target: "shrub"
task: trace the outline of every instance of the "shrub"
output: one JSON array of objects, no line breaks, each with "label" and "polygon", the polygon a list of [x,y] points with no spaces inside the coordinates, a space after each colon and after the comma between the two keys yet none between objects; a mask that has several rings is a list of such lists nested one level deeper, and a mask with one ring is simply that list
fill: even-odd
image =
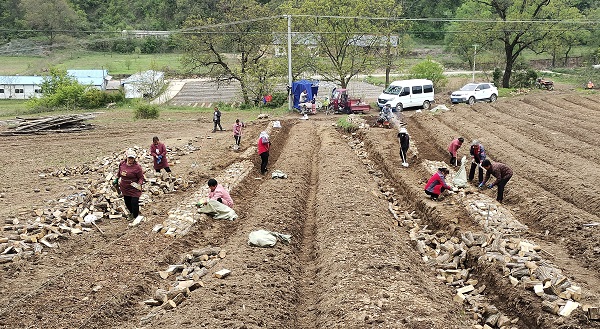
[{"label": "shrub", "polygon": [[344,131],[344,132],[351,133],[357,130],[358,130],[358,126],[351,122],[347,120],[348,116],[345,116],[338,119],[336,125],[337,123],[337,127]]},{"label": "shrub", "polygon": [[143,104],[138,106],[138,107],[135,111],[134,118],[137,119],[157,119],[159,116],[159,110],[158,106],[154,105],[147,104]]},{"label": "shrub", "polygon": [[496,87],[502,86],[501,85],[501,80],[500,80],[503,74],[503,70],[497,67],[496,67],[493,72],[493,82]]},{"label": "shrub", "polygon": [[531,69],[524,70],[514,71],[511,77],[511,84],[510,82],[511,87],[522,88],[528,88],[534,85],[538,75],[536,71]]}]

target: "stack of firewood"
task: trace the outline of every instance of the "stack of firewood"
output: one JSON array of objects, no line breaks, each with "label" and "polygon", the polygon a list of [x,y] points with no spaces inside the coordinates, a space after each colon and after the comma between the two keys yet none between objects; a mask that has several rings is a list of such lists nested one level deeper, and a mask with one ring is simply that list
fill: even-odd
[{"label": "stack of firewood", "polygon": [[12,121],[15,125],[9,126],[9,130],[0,133],[2,135],[11,135],[30,134],[73,132],[94,129],[94,125],[84,122],[87,120],[94,118],[95,114],[75,114],[71,115],[64,115],[44,117],[28,118],[18,118]]}]

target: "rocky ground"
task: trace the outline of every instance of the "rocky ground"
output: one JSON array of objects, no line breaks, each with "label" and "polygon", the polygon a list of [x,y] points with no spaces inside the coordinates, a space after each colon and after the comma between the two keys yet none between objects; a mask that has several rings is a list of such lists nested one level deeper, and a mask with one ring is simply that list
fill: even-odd
[{"label": "rocky ground", "polygon": [[[405,111],[404,120],[412,139],[408,168],[401,167],[395,129],[367,128],[351,132],[338,130],[334,124],[341,116],[316,115],[302,121],[295,115],[257,119],[242,113],[223,113],[224,132],[211,133],[210,113],[172,112],[157,121],[130,121],[130,113],[106,112],[91,120],[98,128],[80,133],[3,137],[0,153],[8,155],[0,179],[0,267],[0,328],[179,328],[183,326],[214,328],[587,328],[598,328],[599,289],[598,233],[599,182],[595,170],[600,143],[598,95],[550,92],[501,99],[494,104],[457,105],[440,112]],[[452,137],[482,140],[492,160],[509,164],[516,173],[507,186],[504,204],[495,203],[495,190],[481,190],[469,185],[437,202],[426,199],[422,189],[425,182],[447,157],[446,148]],[[140,155],[156,134],[170,149],[173,178],[149,174],[142,212],[146,219],[135,226],[120,216],[119,201],[106,184],[125,148],[138,146]],[[234,221],[220,221],[198,214],[194,205],[206,192],[206,180],[213,176],[230,188],[238,218]],[[267,176],[260,176],[254,143],[261,130],[269,130],[273,144]],[[249,233],[261,229],[291,235],[290,243],[279,242],[269,249],[248,246]],[[230,126],[238,115],[247,123],[240,151],[234,151]],[[83,221],[83,211],[103,217],[91,225]],[[287,179],[270,179],[274,169],[287,173]],[[374,115],[357,118],[373,124]],[[469,155],[466,143],[458,155]],[[282,128],[273,128],[274,120],[280,121]],[[139,159],[150,170],[149,159]]]}]

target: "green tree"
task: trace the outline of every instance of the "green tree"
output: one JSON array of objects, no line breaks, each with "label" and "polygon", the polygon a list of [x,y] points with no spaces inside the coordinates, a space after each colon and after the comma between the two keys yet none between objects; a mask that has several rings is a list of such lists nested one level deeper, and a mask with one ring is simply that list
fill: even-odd
[{"label": "green tree", "polygon": [[314,15],[315,17],[303,17],[295,18],[294,29],[304,33],[318,44],[319,55],[325,56],[326,60],[314,59],[315,65],[320,75],[326,80],[335,82],[345,88],[351,79],[360,73],[366,72],[375,67],[383,67],[389,64],[389,56],[383,56],[379,53],[379,49],[385,49],[390,40],[389,36],[396,25],[393,21],[387,25],[388,29],[382,33],[377,30],[387,27],[385,23],[372,20],[347,17],[357,17],[364,16],[366,12],[371,17],[389,17],[391,8],[394,15],[401,12],[401,7],[393,0],[307,0],[298,4],[294,1],[290,1],[281,6],[283,12],[299,15]]},{"label": "green tree", "polygon": [[[265,66],[269,64],[268,58],[272,57],[273,30],[274,22],[268,17],[273,15],[268,8],[253,0],[241,0],[234,3],[227,0],[220,0],[218,6],[221,10],[217,17],[193,18],[186,21],[186,30],[181,36],[184,47],[183,64],[190,72],[197,73],[204,71],[208,68],[208,76],[220,82],[235,80],[240,83],[243,101],[246,105],[251,103],[251,97],[258,97],[256,90],[264,87],[254,83],[266,83],[267,80],[280,75],[275,75]],[[269,76],[260,77],[261,73]],[[264,19],[255,19],[262,16]]]},{"label": "green tree", "polygon": [[21,0],[20,6],[24,13],[23,21],[25,25],[31,28],[43,31],[47,34],[51,44],[53,43],[56,33],[60,31],[71,31],[75,30],[79,27],[84,26],[87,22],[84,13],[76,9],[65,0],[46,0],[42,1],[34,0]]},{"label": "green tree", "polygon": [[432,81],[436,87],[442,87],[446,85],[447,79],[444,75],[444,70],[442,65],[430,59],[428,59],[420,62],[411,68],[410,73],[410,78],[417,79],[428,79]]},{"label": "green tree", "polygon": [[[459,8],[456,18],[465,20],[453,23],[450,27],[455,33],[447,40],[450,46],[456,49],[464,49],[475,44],[479,44],[485,49],[497,49],[503,54],[505,63],[504,73],[502,79],[502,87],[509,88],[514,65],[521,54],[527,49],[537,50],[542,42],[554,35],[553,31],[557,31],[569,19],[573,18],[574,11],[570,9],[572,5],[569,0],[515,0],[511,1],[501,0],[468,0]],[[478,20],[473,20],[474,16]]]}]

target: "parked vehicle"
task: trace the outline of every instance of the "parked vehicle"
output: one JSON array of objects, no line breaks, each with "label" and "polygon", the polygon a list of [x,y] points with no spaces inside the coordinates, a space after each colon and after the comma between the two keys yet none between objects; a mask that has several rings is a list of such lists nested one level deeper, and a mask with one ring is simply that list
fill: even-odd
[{"label": "parked vehicle", "polygon": [[553,90],[554,88],[553,81],[544,79],[545,78],[537,78],[535,84],[538,89],[542,89]]},{"label": "parked vehicle", "polygon": [[387,104],[391,105],[393,111],[401,111],[405,108],[410,107],[421,107],[424,109],[429,109],[434,101],[435,96],[433,83],[431,80],[423,79],[412,79],[408,80],[393,81],[383,92],[378,98],[377,103],[380,109]]},{"label": "parked vehicle", "polygon": [[329,106],[329,112],[338,113],[345,113],[349,114],[356,113],[368,113],[371,109],[370,104],[364,102],[360,99],[350,97],[347,89],[338,88],[334,88],[332,91]]},{"label": "parked vehicle", "polygon": [[468,83],[459,90],[452,92],[450,97],[453,104],[460,103],[466,103],[472,105],[477,101],[483,101],[496,102],[498,95],[498,90],[493,83]]}]

